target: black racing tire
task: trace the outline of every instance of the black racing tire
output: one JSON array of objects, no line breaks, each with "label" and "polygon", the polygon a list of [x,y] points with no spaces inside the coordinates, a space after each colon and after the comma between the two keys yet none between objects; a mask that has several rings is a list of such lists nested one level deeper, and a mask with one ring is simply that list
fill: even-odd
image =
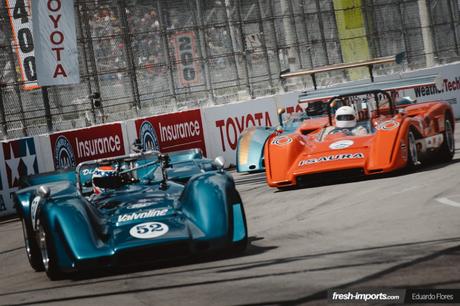
[{"label": "black racing tire", "polygon": [[451,120],[446,118],[445,123],[445,128],[443,132],[443,142],[439,150],[440,160],[442,162],[449,162],[452,160],[455,153],[455,145],[454,132]]},{"label": "black racing tire", "polygon": [[418,157],[418,153],[416,144],[416,140],[415,135],[412,129],[409,129],[409,131],[407,137],[407,146],[408,156],[407,161],[406,170],[410,172],[416,170],[420,164]]},{"label": "black racing tire", "polygon": [[35,271],[39,272],[44,271],[44,268],[40,251],[39,247],[37,242],[36,235],[30,227],[26,225],[26,220],[21,217],[21,221],[23,230],[23,235],[26,253],[29,262],[31,266]]},{"label": "black racing tire", "polygon": [[41,216],[38,221],[37,228],[38,230],[37,237],[43,265],[46,273],[49,279],[53,281],[62,279],[64,275],[63,274],[58,265],[58,259],[57,255],[56,250],[52,242],[51,235],[48,225],[45,219]]}]

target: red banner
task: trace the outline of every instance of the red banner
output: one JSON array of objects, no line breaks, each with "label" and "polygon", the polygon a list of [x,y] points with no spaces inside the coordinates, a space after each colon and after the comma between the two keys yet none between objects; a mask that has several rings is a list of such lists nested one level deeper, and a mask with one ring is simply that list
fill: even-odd
[{"label": "red banner", "polygon": [[204,132],[200,110],[192,110],[183,112],[168,114],[136,120],[135,123],[137,134],[145,150],[159,150],[162,152],[169,152],[188,149],[197,148],[201,149],[206,156],[206,151],[204,137]]},{"label": "red banner", "polygon": [[55,169],[61,169],[75,167],[80,162],[97,159],[125,155],[124,144],[121,123],[105,125],[89,128],[52,134],[50,138]]}]

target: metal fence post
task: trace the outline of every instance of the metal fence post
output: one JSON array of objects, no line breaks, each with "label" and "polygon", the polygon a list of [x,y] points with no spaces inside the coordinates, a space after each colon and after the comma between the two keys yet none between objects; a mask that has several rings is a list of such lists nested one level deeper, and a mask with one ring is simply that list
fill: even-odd
[{"label": "metal fence post", "polygon": [[49,98],[48,89],[45,85],[41,87],[43,103],[45,111],[45,116],[47,124],[48,132],[52,132],[53,130],[52,116],[50,110]]},{"label": "metal fence post", "polygon": [[236,49],[237,44],[234,31],[235,31],[234,26],[230,21],[231,19],[230,0],[225,0],[225,12],[226,10],[225,18],[226,26],[230,36],[231,40],[231,44],[233,56],[234,59],[236,72],[237,82],[238,87],[241,85],[239,72],[240,68],[241,70],[237,54],[237,47]]},{"label": "metal fence post", "polygon": [[207,43],[205,34],[203,28],[204,28],[202,12],[201,11],[201,5],[200,0],[195,0],[196,9],[197,11],[197,15],[194,14],[192,9],[192,14],[194,18],[194,22],[198,29],[198,35],[199,39],[198,39],[200,46],[200,51],[201,57],[204,63],[205,75],[206,89],[208,92],[208,96],[212,103],[215,104],[215,99],[213,87],[212,80],[210,73],[207,47]]},{"label": "metal fence post", "polygon": [[175,105],[176,110],[177,108],[177,100],[176,89],[174,81],[173,66],[172,68],[171,54],[167,37],[166,25],[163,14],[162,10],[161,1],[163,0],[157,0],[157,8],[159,19],[161,40],[163,45],[163,49],[166,53],[166,59],[168,70],[168,81],[170,92],[173,98],[173,102]]},{"label": "metal fence post", "polygon": [[119,0],[118,5],[120,16],[121,21],[123,38],[127,60],[128,67],[130,76],[130,81],[132,90],[134,97],[134,103],[136,107],[136,113],[139,114],[138,112],[141,108],[139,89],[137,79],[136,68],[134,58],[129,30],[129,26],[127,20],[125,1],[123,0]]},{"label": "metal fence post", "polygon": [[281,73],[282,70],[280,62],[278,39],[277,34],[275,22],[274,13],[273,0],[268,0],[268,5],[269,7],[271,24],[274,35],[273,37],[274,41],[275,48],[274,50],[276,57],[276,61],[275,61],[278,72],[279,73]]},{"label": "metal fence post", "polygon": [[261,34],[261,40],[262,48],[264,55],[267,67],[267,71],[269,79],[270,90],[270,94],[274,94],[274,85],[272,77],[272,74],[268,52],[266,45],[264,27],[263,29],[263,24],[262,19],[263,21],[262,10],[260,0],[257,0],[256,3],[257,3],[258,15],[259,18],[258,23],[259,31]]},{"label": "metal fence post", "polygon": [[[87,1],[81,1],[83,16],[85,34],[81,36],[84,36],[84,40],[87,44],[89,50],[89,54],[91,70],[91,76],[95,83],[96,88],[96,92],[101,94],[101,100],[102,96],[101,89],[97,72],[97,66],[95,57],[95,53],[92,40],[91,30],[89,22],[88,9],[86,5]],[[99,108],[102,122],[105,122],[104,115],[104,110],[102,102]]]},{"label": "metal fence post", "polygon": [[244,31],[243,22],[241,14],[241,0],[234,0],[236,1],[236,5],[239,28],[242,42],[242,54],[244,63],[244,67],[247,87],[248,92],[251,97],[251,98],[255,98],[254,92],[250,79],[248,63],[247,58],[247,49]]},{"label": "metal fence post", "polygon": [[[77,4],[76,9],[78,13],[77,16],[77,22],[78,24],[81,37],[80,41],[83,46],[82,45],[84,63],[83,63],[87,79],[88,97],[92,94],[92,85],[90,77],[90,73],[88,65],[88,56],[86,48],[86,40],[84,37],[84,31],[80,8]],[[89,99],[90,103],[92,117],[93,119],[92,123],[96,123],[96,115],[94,105],[92,99]]]},{"label": "metal fence post", "polygon": [[329,65],[330,63],[326,41],[325,35],[324,32],[324,24],[322,16],[322,13],[319,0],[316,0],[315,2],[316,6],[318,19],[320,31],[322,46],[323,48],[326,61],[326,64]]},{"label": "metal fence post", "polygon": [[6,118],[4,109],[3,98],[3,92],[6,85],[2,83],[0,83],[0,128],[4,138],[7,138],[7,133]]},{"label": "metal fence post", "polygon": [[47,125],[48,132],[52,132],[53,130],[52,116],[51,113],[50,109],[49,98],[48,87],[44,86],[41,87],[43,103],[45,112],[45,116]]},{"label": "metal fence post", "polygon": [[[459,53],[459,44],[458,40],[459,38],[457,28],[455,24],[455,18],[454,9],[454,5],[452,4],[452,0],[447,0],[449,8],[451,21],[450,23],[454,36],[455,51],[458,57]],[[459,4],[460,6],[460,1]]]}]

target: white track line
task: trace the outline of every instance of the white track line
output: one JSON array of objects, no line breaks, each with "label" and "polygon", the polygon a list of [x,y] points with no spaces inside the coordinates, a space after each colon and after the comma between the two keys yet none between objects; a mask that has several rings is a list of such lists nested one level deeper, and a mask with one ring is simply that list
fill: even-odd
[{"label": "white track line", "polygon": [[441,198],[436,198],[435,200],[442,204],[448,205],[451,206],[460,208],[460,203],[456,202],[445,197]]}]

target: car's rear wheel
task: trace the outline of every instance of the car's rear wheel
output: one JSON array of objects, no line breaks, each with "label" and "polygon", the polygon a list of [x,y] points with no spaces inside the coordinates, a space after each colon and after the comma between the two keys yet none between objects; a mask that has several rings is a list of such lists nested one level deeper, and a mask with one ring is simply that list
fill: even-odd
[{"label": "car's rear wheel", "polygon": [[25,246],[27,256],[30,264],[33,269],[38,272],[39,271],[43,271],[44,269],[39,247],[35,239],[33,239],[34,235],[33,231],[29,230],[25,222],[26,222],[22,217],[21,220],[23,231],[23,235]]},{"label": "car's rear wheel", "polygon": [[406,168],[410,171],[411,171],[415,170],[420,163],[418,159],[418,154],[416,142],[414,132],[411,130],[409,130],[407,138],[408,148],[408,155],[407,164]]},{"label": "car's rear wheel", "polygon": [[442,162],[447,162],[451,161],[455,153],[455,146],[454,133],[451,121],[447,118],[445,121],[445,128],[443,133],[443,137],[444,139],[442,144],[440,148],[440,158]]},{"label": "car's rear wheel", "polygon": [[55,249],[50,238],[50,233],[47,225],[40,217],[38,224],[38,240],[42,261],[45,271],[47,275],[50,280],[57,280],[62,278],[62,273],[59,268]]}]

